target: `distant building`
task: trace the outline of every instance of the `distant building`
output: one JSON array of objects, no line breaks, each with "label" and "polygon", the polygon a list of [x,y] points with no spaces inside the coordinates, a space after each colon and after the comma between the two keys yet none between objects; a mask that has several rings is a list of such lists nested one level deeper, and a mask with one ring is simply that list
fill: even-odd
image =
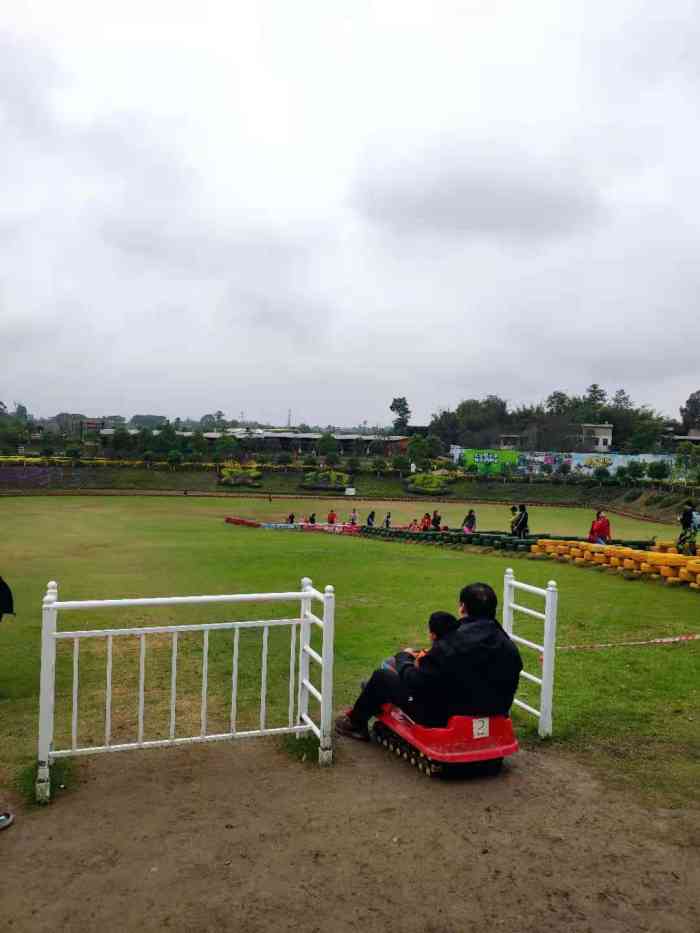
[{"label": "distant building", "polygon": [[[271,430],[236,428],[231,428],[221,431],[206,431],[201,435],[212,445],[222,438],[227,437],[239,440],[263,441],[274,440],[279,443],[279,450],[295,453],[307,453],[316,451],[318,443],[323,435],[319,432],[299,432],[280,430]],[[338,442],[339,451],[343,456],[355,454],[365,456],[369,454],[372,442],[379,441],[384,445],[384,456],[391,456],[405,452],[409,437],[401,435],[379,435],[334,433],[330,435]],[[109,438],[115,434],[115,428],[103,427],[97,429],[100,437]],[[191,437],[194,433],[190,431],[175,431],[178,437]],[[134,429],[129,429],[128,434],[133,435],[140,433]],[[160,430],[154,428],[152,435],[158,437]],[[89,420],[85,423],[97,423]]]},{"label": "distant building", "polygon": [[63,412],[50,419],[50,423],[55,423],[58,427],[61,434],[71,438],[78,438],[81,434],[81,425],[86,416],[84,414]]},{"label": "distant building", "polygon": [[504,434],[500,435],[499,444],[500,449],[505,450],[517,450],[522,451],[538,449],[539,444],[538,427],[534,422],[526,426],[519,434]]},{"label": "distant building", "polygon": [[613,425],[609,423],[602,423],[598,424],[584,424],[580,425],[581,431],[578,440],[580,445],[593,452],[608,451],[612,448],[612,443]]},{"label": "distant building", "polygon": [[105,418],[86,418],[81,421],[80,428],[80,436],[83,440],[90,434],[97,434],[106,428],[107,424]]},{"label": "distant building", "polygon": [[696,444],[700,444],[700,428],[689,428],[687,435],[674,435],[674,440],[676,443],[689,442]]}]

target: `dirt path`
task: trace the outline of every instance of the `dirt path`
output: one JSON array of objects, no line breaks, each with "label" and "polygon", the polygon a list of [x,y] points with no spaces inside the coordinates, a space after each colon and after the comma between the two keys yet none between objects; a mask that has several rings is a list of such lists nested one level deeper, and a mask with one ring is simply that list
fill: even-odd
[{"label": "dirt path", "polygon": [[429,933],[562,931],[695,933],[700,927],[697,910],[700,881],[700,811],[647,811],[611,794],[573,762],[550,750],[519,754],[499,778],[454,782],[430,781],[376,747],[342,743],[337,767],[325,770],[291,761],[274,743],[259,742],[103,756],[88,761],[80,786],[45,810],[19,810],[17,825],[0,835],[0,931],[222,931],[399,931]]}]

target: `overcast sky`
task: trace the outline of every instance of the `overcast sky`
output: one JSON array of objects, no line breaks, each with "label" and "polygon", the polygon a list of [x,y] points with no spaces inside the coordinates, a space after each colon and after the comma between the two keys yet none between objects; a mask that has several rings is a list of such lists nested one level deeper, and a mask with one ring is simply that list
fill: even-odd
[{"label": "overcast sky", "polygon": [[695,0],[536,0],[423,0],[234,2],[29,0],[4,6],[0,36],[0,400],[24,402],[35,413],[202,415],[206,410],[286,424],[288,407],[294,423],[388,423],[391,397],[407,395],[417,424],[465,398],[497,392],[512,403],[541,401],[553,388],[578,393],[594,380],[672,415],[700,383],[700,173],[700,3]]}]

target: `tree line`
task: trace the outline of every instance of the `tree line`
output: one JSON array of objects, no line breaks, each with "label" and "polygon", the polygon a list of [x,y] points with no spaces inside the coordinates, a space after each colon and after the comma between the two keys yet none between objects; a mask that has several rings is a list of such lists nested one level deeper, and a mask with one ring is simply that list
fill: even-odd
[{"label": "tree line", "polygon": [[646,405],[636,405],[623,388],[611,394],[594,382],[582,395],[570,395],[560,390],[552,392],[543,404],[522,405],[510,410],[507,401],[494,394],[481,399],[466,399],[453,409],[444,409],[432,416],[428,429],[429,433],[438,437],[443,444],[477,448],[499,447],[502,435],[518,436],[516,447],[530,450],[573,451],[591,449],[581,431],[583,424],[611,423],[613,427],[613,447],[615,451],[632,454],[670,451],[674,446],[673,434],[680,434],[700,425],[700,391],[694,392],[680,409],[681,421],[670,420]]}]

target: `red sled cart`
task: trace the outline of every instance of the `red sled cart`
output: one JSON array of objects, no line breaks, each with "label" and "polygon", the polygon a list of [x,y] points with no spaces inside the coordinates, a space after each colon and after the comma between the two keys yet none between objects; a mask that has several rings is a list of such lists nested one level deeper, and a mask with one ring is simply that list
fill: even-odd
[{"label": "red sled cart", "polygon": [[510,716],[452,716],[445,727],[433,728],[416,724],[402,709],[386,703],[372,728],[372,740],[404,759],[430,777],[452,773],[497,774],[500,770],[504,759],[518,751],[518,743],[514,733]]}]

